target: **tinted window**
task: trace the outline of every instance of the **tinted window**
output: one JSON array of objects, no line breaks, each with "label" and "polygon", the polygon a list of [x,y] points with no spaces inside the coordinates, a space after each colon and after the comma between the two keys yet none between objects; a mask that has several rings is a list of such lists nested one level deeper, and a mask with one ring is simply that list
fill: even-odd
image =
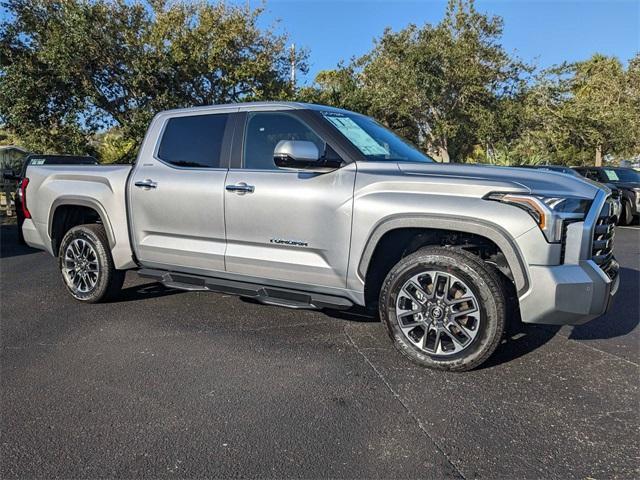
[{"label": "tinted window", "polygon": [[590,179],[595,181],[599,181],[599,179],[598,172],[593,170],[583,170],[579,172],[581,173],[586,177]]},{"label": "tinted window", "polygon": [[158,152],[159,158],[175,166],[199,168],[219,168],[221,161],[221,148],[228,114],[211,114],[209,115],[188,116],[171,118],[166,124]]},{"label": "tinted window", "polygon": [[274,150],[278,142],[282,140],[303,140],[315,143],[321,156],[325,150],[325,142],[302,122],[290,114],[269,112],[249,114],[246,130],[244,153],[244,167],[248,169],[277,169],[274,163],[273,156]]}]

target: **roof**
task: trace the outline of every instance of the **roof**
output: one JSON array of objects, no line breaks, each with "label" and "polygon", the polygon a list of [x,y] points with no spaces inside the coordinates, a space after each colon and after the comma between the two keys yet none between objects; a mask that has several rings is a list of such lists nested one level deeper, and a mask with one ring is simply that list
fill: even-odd
[{"label": "roof", "polygon": [[346,110],[333,107],[315,104],[298,102],[270,101],[263,101],[259,102],[246,102],[195,107],[179,109],[174,109],[161,112],[161,114],[171,114],[193,112],[214,112],[227,111],[232,112],[255,111],[293,110],[316,110],[346,113],[354,113]]}]

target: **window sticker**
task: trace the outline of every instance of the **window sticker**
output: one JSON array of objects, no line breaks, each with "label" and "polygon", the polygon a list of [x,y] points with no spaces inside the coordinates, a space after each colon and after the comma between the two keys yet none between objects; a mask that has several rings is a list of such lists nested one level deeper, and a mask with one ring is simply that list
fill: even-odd
[{"label": "window sticker", "polygon": [[619,181],[619,178],[617,174],[614,170],[609,170],[605,169],[604,171],[608,179],[612,181]]},{"label": "window sticker", "polygon": [[351,119],[345,116],[340,116],[331,114],[333,115],[325,115],[325,118],[330,122],[344,135],[365,155],[389,155],[389,151],[379,144],[364,130]]},{"label": "window sticker", "polygon": [[33,166],[42,165],[45,163],[45,159],[43,158],[35,158],[30,161],[30,165],[35,165]]}]

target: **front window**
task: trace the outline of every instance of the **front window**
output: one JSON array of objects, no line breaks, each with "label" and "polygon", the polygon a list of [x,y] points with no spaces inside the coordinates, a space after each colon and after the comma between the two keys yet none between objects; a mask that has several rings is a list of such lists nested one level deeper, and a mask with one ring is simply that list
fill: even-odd
[{"label": "front window", "polygon": [[338,112],[322,111],[322,116],[329,122],[370,161],[402,161],[430,163],[434,160],[420,151],[414,146],[370,118],[361,115]]},{"label": "front window", "polygon": [[312,129],[291,114],[277,112],[259,112],[250,114],[246,125],[243,166],[247,169],[269,169],[276,170],[277,168],[274,162],[274,149],[281,140],[300,140],[313,142],[321,154],[326,150],[325,143]]}]

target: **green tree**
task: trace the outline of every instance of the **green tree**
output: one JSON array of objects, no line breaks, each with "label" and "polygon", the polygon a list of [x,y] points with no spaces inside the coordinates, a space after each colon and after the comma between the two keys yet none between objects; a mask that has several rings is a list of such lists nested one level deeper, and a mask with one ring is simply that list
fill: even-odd
[{"label": "green tree", "polygon": [[515,149],[526,154],[545,154],[550,162],[572,164],[601,164],[605,155],[621,158],[626,155],[638,154],[640,123],[638,68],[638,57],[630,61],[627,71],[618,59],[597,54],[588,60],[554,67],[541,72],[532,86],[528,88],[522,102],[523,108],[521,120],[524,126]]},{"label": "green tree", "polygon": [[115,163],[132,163],[137,153],[136,148],[137,146],[133,139],[123,137],[122,133],[117,128],[113,128],[108,131],[95,135],[95,148],[97,155],[101,162],[106,164]]},{"label": "green tree", "polygon": [[[288,78],[290,57],[286,45],[286,36],[277,34],[273,29],[261,29],[258,24],[261,11],[219,3],[124,0],[7,0],[2,3],[8,14],[0,29],[0,117],[7,128],[18,134],[31,150],[72,153],[95,153],[94,134],[116,126],[124,141],[140,142],[149,121],[155,113],[163,109],[262,99],[286,98],[294,93]],[[297,66],[306,71],[306,52],[299,52]]]},{"label": "green tree", "polygon": [[496,127],[495,120],[500,100],[514,94],[527,67],[510,56],[499,43],[502,32],[502,20],[497,17],[490,17],[477,11],[472,0],[450,0],[443,21],[437,25],[410,26],[398,32],[385,31],[370,53],[332,72],[325,72],[317,80],[318,95],[335,105],[344,106],[356,105],[364,112],[371,114],[440,158],[463,160],[473,151],[476,145],[494,142],[503,133]]}]

